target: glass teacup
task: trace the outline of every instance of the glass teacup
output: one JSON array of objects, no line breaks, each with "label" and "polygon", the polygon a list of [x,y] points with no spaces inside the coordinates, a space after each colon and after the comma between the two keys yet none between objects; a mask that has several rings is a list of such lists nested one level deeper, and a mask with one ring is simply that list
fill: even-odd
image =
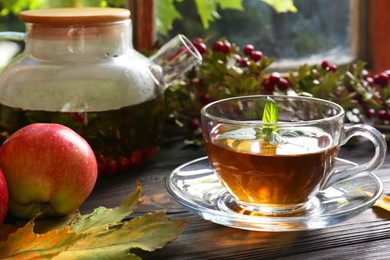
[{"label": "glass teacup", "polygon": [[[201,110],[203,137],[210,163],[221,182],[241,207],[260,214],[276,216],[302,214],[314,206],[308,202],[320,191],[338,182],[352,177],[361,172],[373,171],[380,167],[385,158],[387,146],[383,135],[373,127],[366,125],[344,125],[344,111],[342,107],[332,102],[314,98],[294,96],[273,96],[269,97],[259,95],[229,98],[208,104]],[[348,142],[352,136],[361,136],[370,140],[375,145],[375,151],[373,157],[369,162],[340,170],[334,169],[335,159],[341,146]],[[263,120],[265,104],[271,99],[278,109],[278,121],[270,123]]]}]

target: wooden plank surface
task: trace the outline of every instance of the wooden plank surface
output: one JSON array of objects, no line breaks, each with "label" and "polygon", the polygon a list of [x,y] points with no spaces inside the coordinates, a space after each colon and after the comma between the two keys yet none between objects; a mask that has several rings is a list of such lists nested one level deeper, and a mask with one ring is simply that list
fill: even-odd
[{"label": "wooden plank surface", "polygon": [[[138,169],[126,173],[100,177],[95,189],[90,197],[84,204],[81,210],[86,213],[98,206],[112,207],[127,195],[135,190],[137,180],[141,183],[143,190],[143,203],[134,216],[157,209],[166,209],[170,218],[185,218],[191,220],[190,224],[177,239],[160,250],[153,252],[136,252],[145,259],[273,259],[277,258],[292,259],[325,259],[329,258],[346,259],[387,259],[390,255],[390,213],[376,208],[370,209],[350,220],[332,227],[311,231],[289,232],[260,232],[241,230],[227,227],[209,222],[188,212],[184,209],[170,197],[165,188],[165,180],[172,170],[182,164],[205,155],[203,148],[187,148],[180,142],[164,143],[160,152],[146,165]],[[340,156],[357,162],[367,161],[372,153],[373,147],[368,143],[363,143],[359,146],[351,146],[344,148],[340,151]],[[381,178],[385,186],[385,193],[390,193],[390,161],[388,158],[383,166],[377,171],[377,175]]]}]

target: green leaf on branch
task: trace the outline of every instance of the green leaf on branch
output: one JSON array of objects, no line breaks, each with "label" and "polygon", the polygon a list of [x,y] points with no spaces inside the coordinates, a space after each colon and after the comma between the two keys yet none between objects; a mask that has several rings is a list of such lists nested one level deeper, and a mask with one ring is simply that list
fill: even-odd
[{"label": "green leaf on branch", "polygon": [[24,226],[19,228],[15,226],[5,225],[1,228],[0,237],[0,257],[9,258],[31,259],[40,258],[67,259],[110,259],[140,259],[137,255],[131,253],[131,249],[138,248],[147,251],[153,251],[160,248],[177,237],[187,225],[189,221],[181,219],[169,220],[164,211],[155,211],[130,220],[124,220],[140,203],[141,186],[138,185],[137,190],[116,207],[111,209],[100,207],[96,209],[91,213],[73,218],[62,218],[67,223],[56,223],[54,226],[51,220],[40,220],[39,225],[46,228],[44,233],[37,232],[35,218],[30,221]]},{"label": "green leaf on branch", "polygon": [[41,7],[43,3],[42,4],[42,0],[21,0],[17,1],[13,0],[0,0],[0,5],[2,6],[1,10],[0,15],[6,15],[10,13],[17,14],[18,14],[22,11],[28,9],[36,9]]},{"label": "green leaf on branch", "polygon": [[[218,6],[222,9],[230,9],[242,11],[244,9],[242,5],[242,0],[195,0],[195,4],[202,24],[205,29],[209,28],[209,24],[219,17],[217,10]],[[182,19],[182,15],[176,10],[174,3],[185,1],[183,0],[158,0],[157,3],[157,8],[158,18],[157,25],[159,32],[165,36],[172,27],[174,20],[178,19]]]},{"label": "green leaf on branch", "polygon": [[221,9],[228,9],[241,10],[241,11],[245,9],[243,8],[242,4],[242,0],[216,0],[216,2],[220,5]]},{"label": "green leaf on branch", "polygon": [[177,19],[182,19],[181,15],[177,10],[174,4],[175,0],[158,0],[157,2],[156,0],[157,8],[157,17],[156,22],[157,30],[163,35],[167,35],[168,31],[172,29],[173,22]]},{"label": "green leaf on branch", "polygon": [[293,0],[260,0],[262,1],[274,8],[276,12],[280,13],[287,12],[296,12],[298,11],[293,2]]},{"label": "green leaf on branch", "polygon": [[[105,7],[109,5],[117,7],[123,7],[127,4],[125,0],[64,0],[55,1],[35,0],[20,0],[16,1],[12,0],[0,0],[0,4],[2,7],[0,15],[6,15],[9,13],[18,14],[24,10],[31,10],[40,8],[55,7],[69,7],[92,6],[96,6]],[[219,6],[222,9],[229,9],[243,11],[242,0],[195,0],[196,7],[202,24],[205,29],[209,28],[209,24],[219,17],[217,10]],[[163,35],[167,35],[169,30],[171,30],[175,20],[183,18],[175,6],[175,2],[182,2],[186,0],[156,0],[157,10],[157,20],[156,18],[157,30]],[[278,12],[296,12],[297,10],[292,0],[260,0],[271,6]]]},{"label": "green leaf on branch", "polygon": [[[202,24],[205,29],[209,29],[209,22],[213,22],[217,18],[219,17],[217,10],[218,4],[221,9],[230,9],[234,10],[243,11],[244,9],[242,4],[242,0],[195,0],[195,1]],[[260,0],[274,8],[276,12],[297,12],[297,9],[294,4],[292,0]]]},{"label": "green leaf on branch", "polygon": [[198,13],[200,17],[202,24],[205,29],[209,28],[209,23],[210,21],[214,21],[217,13],[217,2],[214,0],[210,1],[206,0],[195,0],[196,5],[197,7]]}]

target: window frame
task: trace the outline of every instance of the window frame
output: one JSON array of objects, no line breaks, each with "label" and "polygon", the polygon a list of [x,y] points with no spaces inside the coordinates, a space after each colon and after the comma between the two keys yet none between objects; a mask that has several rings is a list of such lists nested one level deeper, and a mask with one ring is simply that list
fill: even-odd
[{"label": "window frame", "polygon": [[[352,48],[358,59],[363,60],[367,62],[367,68],[374,73],[378,73],[390,68],[390,25],[390,16],[387,14],[390,13],[390,1],[386,0],[353,0],[351,7],[353,26]],[[142,51],[152,51],[156,37],[155,20],[155,5],[154,0],[144,0],[140,1],[134,0],[128,0],[128,6],[132,14],[134,38],[134,45],[137,50]]]},{"label": "window frame", "polygon": [[390,69],[390,27],[389,28],[390,20],[390,16],[388,15],[390,11],[390,1],[386,0],[368,0],[368,16],[367,37],[368,41],[367,48],[367,56],[366,58],[368,63],[369,69],[375,72],[381,72],[385,70]]},{"label": "window frame", "polygon": [[144,0],[140,1],[136,0],[128,0],[127,5],[131,13],[131,17],[133,25],[133,43],[136,49],[140,51],[151,51],[154,45],[156,32],[155,19],[155,5],[154,0]]}]

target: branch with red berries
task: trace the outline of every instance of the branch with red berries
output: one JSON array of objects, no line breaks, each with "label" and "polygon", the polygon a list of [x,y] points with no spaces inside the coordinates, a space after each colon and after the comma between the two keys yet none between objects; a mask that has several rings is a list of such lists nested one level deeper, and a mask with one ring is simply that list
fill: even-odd
[{"label": "branch with red berries", "polygon": [[167,122],[173,122],[177,125],[188,130],[195,139],[201,133],[200,124],[200,109],[205,105],[215,100],[235,96],[256,94],[277,95],[299,95],[310,96],[329,100],[340,104],[346,111],[346,120],[350,123],[367,123],[380,126],[390,125],[390,70],[374,75],[370,75],[365,68],[365,63],[360,61],[351,65],[339,67],[327,61],[317,65],[311,65],[303,64],[295,71],[283,74],[276,71],[272,71],[270,67],[275,59],[267,56],[250,44],[240,47],[223,38],[210,45],[198,37],[192,41],[203,57],[203,63],[180,80],[173,83],[166,93]]}]

